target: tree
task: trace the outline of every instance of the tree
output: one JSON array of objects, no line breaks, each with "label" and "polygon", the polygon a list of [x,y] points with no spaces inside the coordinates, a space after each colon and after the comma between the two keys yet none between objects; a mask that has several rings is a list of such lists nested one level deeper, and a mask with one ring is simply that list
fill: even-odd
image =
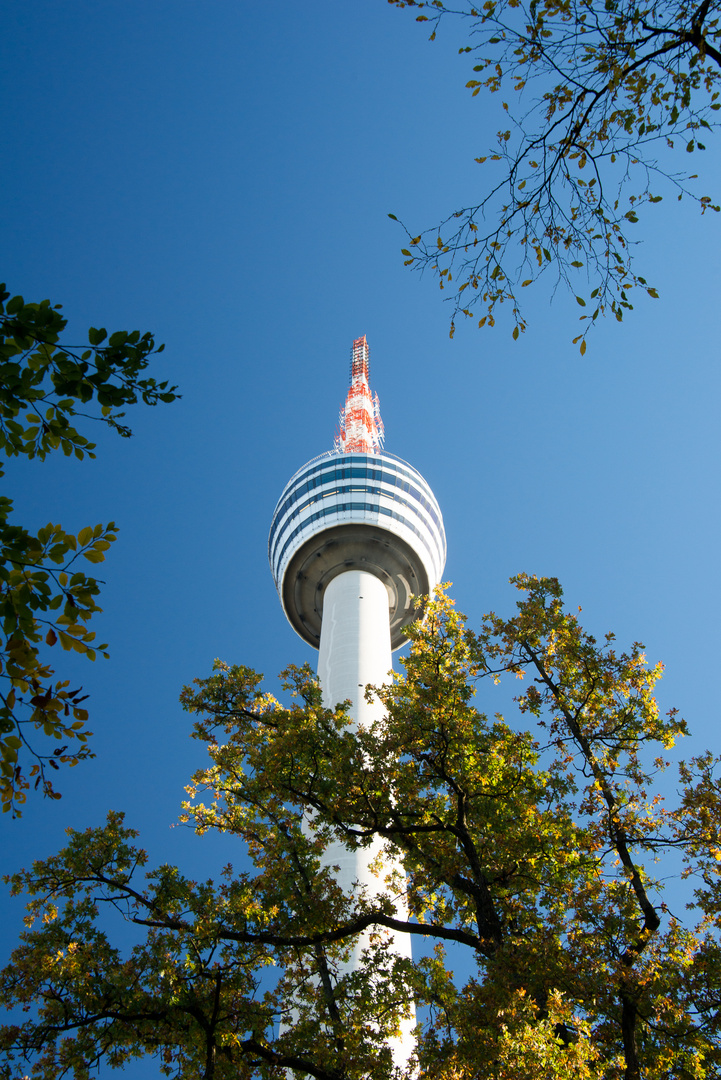
[{"label": "tree", "polygon": [[[92,660],[108,646],[95,644],[95,634],[86,625],[98,607],[99,583],[78,567],[80,556],[97,565],[116,537],[115,523],[84,528],[75,536],[52,522],[34,534],[10,521],[13,502],[4,496],[0,500],[0,607],[3,635],[0,647],[0,792],[3,810],[18,815],[31,780],[50,798],[61,798],[52,785],[51,771],[91,756],[87,741],[87,714],[81,689],[69,689],[69,680],[54,680],[55,671],[41,655],[41,645],[76,651]],[[131,433],[120,410],[141,400],[149,405],[176,400],[175,388],[144,375],[153,354],[162,351],[150,333],[117,331],[108,338],[105,328],[88,330],[88,346],[72,346],[60,341],[67,322],[51,302],[29,303],[0,287],[0,454],[42,459],[60,449],[66,456],[93,457],[95,445],[75,428],[76,417],[98,420],[127,438]],[[38,730],[55,746],[47,752],[37,746]],[[34,762],[26,774],[25,758]]]},{"label": "tree", "polygon": [[514,339],[526,329],[520,291],[547,273],[571,289],[584,311],[585,328],[574,340],[584,353],[588,331],[598,317],[610,311],[619,321],[632,306],[632,289],[657,297],[656,290],[632,269],[630,230],[644,204],[660,202],[662,180],[669,180],[679,199],[688,194],[704,211],[721,209],[706,195],[693,194],[694,175],[669,171],[667,150],[704,151],[706,133],[718,125],[721,31],[718,0],[486,0],[477,6],[466,1],[454,8],[439,0],[388,0],[396,6],[422,12],[415,17],[432,25],[431,40],[444,19],[455,15],[468,22],[470,43],[459,50],[474,58],[473,77],[466,84],[475,97],[481,90],[502,94],[507,121],[497,135],[497,146],[475,160],[485,168],[481,195],[420,234],[407,229],[406,265],[437,274],[441,289],[451,292],[451,337],[457,316],[480,317],[478,326],[494,326],[500,304],[511,309]]},{"label": "tree", "polygon": [[[245,842],[253,872],[224,871],[220,882],[195,883],[167,864],[142,875],[147,859],[118,813],[101,828],[74,833],[64,851],[12,877],[13,891],[29,893],[28,929],[0,980],[4,1005],[23,1008],[22,1023],[0,1030],[6,1078],[85,1076],[103,1062],[117,1067],[133,1056],[156,1055],[163,1075],[191,1078],[312,1076],[320,1080],[394,1076],[386,1040],[414,1001],[418,1018],[418,1075],[429,1078],[652,1078],[717,1076],[721,1067],[719,930],[721,834],[717,764],[709,754],[682,767],[679,805],[668,810],[649,786],[664,766],[663,753],[686,728],[674,712],[661,718],[652,691],[661,670],[647,667],[640,644],[618,653],[611,634],[599,645],[564,608],[557,581],[520,577],[518,613],[509,620],[490,615],[474,635],[442,594],[430,604],[426,621],[415,626],[404,677],[380,691],[388,717],[368,730],[353,730],[344,705],[329,711],[308,668],[289,668],[284,677],[293,699],[284,707],[261,689],[260,675],[218,662],[212,676],[183,691],[182,704],[197,717],[194,736],[207,745],[211,765],[195,775],[184,815],[197,831],[222,830]],[[352,847],[379,839],[406,867],[409,918],[397,917],[393,898],[403,885],[391,875],[377,898],[342,895],[320,857],[332,837]],[[668,905],[652,863],[680,852],[700,913],[697,926],[683,924]],[[517,686],[518,724],[485,715],[474,706],[475,688],[509,680]],[[383,938],[384,927],[413,935],[424,954],[412,963],[392,954]],[[124,954],[111,940],[112,916],[136,925],[143,938]],[[341,967],[352,941],[369,927],[373,933],[361,967],[350,974]]]}]

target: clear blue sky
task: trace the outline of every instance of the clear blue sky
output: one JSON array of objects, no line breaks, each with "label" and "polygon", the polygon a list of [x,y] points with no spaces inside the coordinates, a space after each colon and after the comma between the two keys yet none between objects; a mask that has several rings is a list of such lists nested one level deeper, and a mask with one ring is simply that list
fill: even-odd
[{"label": "clear blue sky", "polygon": [[[638,267],[661,291],[661,301],[642,300],[625,325],[607,324],[595,332],[585,359],[571,343],[579,310],[571,297],[529,297],[530,331],[516,344],[508,326],[482,332],[462,327],[453,342],[438,287],[402,268],[400,228],[386,217],[391,210],[419,231],[475,197],[481,172],[472,160],[486,151],[496,130],[498,103],[465,91],[470,65],[450,32],[429,44],[427,30],[381,0],[300,2],[87,0],[7,0],[0,48],[6,130],[3,172],[3,270],[13,292],[61,303],[79,337],[89,325],[154,330],[167,347],[155,370],[181,385],[181,403],[128,415],[137,435],[128,442],[100,432],[96,462],[10,463],[5,490],[16,499],[18,520],[34,528],[52,519],[71,531],[114,518],[121,534],[106,564],[100,636],[111,644],[111,659],[74,669],[88,690],[97,759],[61,776],[62,802],[30,802],[21,821],[3,820],[3,869],[12,870],[59,847],[65,827],[100,824],[109,808],[125,809],[154,859],[179,860],[203,877],[218,870],[214,844],[171,829],[189,773],[203,761],[176,700],[182,683],[209,672],[214,657],[249,664],[273,676],[286,664],[315,658],[285,622],[267,566],[266,539],[275,500],[295,468],[332,445],[338,407],[345,396],[350,340],[366,332],[390,450],[412,462],[431,483],[445,515],[449,554],[446,573],[460,607],[476,622],[486,610],[510,610],[509,576],[520,571],[558,576],[593,632],[646,642],[650,659],[667,662],[661,707],[679,706],[696,734],[683,753],[721,747],[715,686],[719,638],[719,220],[670,199],[651,209],[639,225]],[[694,162],[711,194],[721,172],[717,143]],[[20,905],[2,900],[11,940]]]}]

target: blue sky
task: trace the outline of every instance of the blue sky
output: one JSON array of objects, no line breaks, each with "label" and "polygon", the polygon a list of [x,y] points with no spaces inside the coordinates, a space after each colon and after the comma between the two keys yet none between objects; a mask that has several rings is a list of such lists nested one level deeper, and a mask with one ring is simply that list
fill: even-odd
[{"label": "blue sky", "polygon": [[[472,159],[486,152],[498,125],[498,102],[465,91],[470,66],[451,30],[431,45],[421,24],[381,0],[251,3],[247,0],[79,2],[7,0],[0,46],[6,133],[2,224],[5,271],[11,291],[61,304],[79,338],[89,325],[154,331],[167,346],[155,369],[181,386],[181,403],[128,415],[136,436],[129,442],[99,431],[97,461],[10,462],[6,485],[22,522],[34,528],[53,520],[72,532],[100,521],[117,520],[121,534],[102,569],[106,583],[97,631],[111,645],[111,659],[74,668],[88,690],[97,759],[61,776],[62,802],[30,802],[21,821],[3,820],[3,870],[57,850],[65,828],[99,824],[109,809],[125,809],[154,859],[181,861],[203,877],[217,872],[219,846],[172,827],[189,773],[203,762],[176,699],[183,683],[208,673],[215,656],[275,674],[288,663],[315,659],[284,620],[267,564],[266,540],[275,501],[294,470],[332,444],[338,408],[345,398],[350,341],[365,332],[370,342],[372,382],[380,397],[388,450],[409,460],[431,483],[445,516],[453,594],[474,623],[488,610],[511,610],[509,576],[520,571],[558,576],[593,633],[615,630],[621,643],[644,640],[650,659],[667,662],[661,707],[678,706],[696,734],[683,754],[720,747],[715,678],[719,647],[718,572],[719,220],[671,197],[642,216],[637,266],[660,290],[661,300],[642,300],[623,326],[607,323],[594,333],[585,359],[571,343],[579,310],[570,296],[529,295],[529,331],[515,344],[509,326],[448,336],[449,314],[432,279],[410,274],[402,265],[403,234],[386,215],[392,211],[418,232],[474,198],[482,173]],[[717,143],[693,163],[710,195],[721,170]],[[20,920],[20,905],[3,900],[8,942]]]}]

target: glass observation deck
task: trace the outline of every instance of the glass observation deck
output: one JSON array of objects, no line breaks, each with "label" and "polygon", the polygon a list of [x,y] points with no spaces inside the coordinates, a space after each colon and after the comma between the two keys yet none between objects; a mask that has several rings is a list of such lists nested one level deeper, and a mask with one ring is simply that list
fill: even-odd
[{"label": "glass observation deck", "polygon": [[268,547],[270,566],[287,616],[302,638],[317,647],[320,635],[323,592],[330,579],[351,568],[371,570],[385,582],[389,595],[392,642],[395,649],[406,640],[402,627],[414,617],[411,596],[429,593],[441,579],[446,557],[446,542],[441,512],[434,495],[422,476],[404,460],[387,453],[345,453],[329,452],[309,461],[291,478],[280,497],[273,516]]}]

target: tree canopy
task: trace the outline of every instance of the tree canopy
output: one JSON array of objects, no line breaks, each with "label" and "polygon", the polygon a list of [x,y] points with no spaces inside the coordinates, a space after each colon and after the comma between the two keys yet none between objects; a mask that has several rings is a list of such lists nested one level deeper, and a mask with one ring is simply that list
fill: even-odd
[{"label": "tree canopy", "polygon": [[[102,827],[71,835],[66,849],[11,878],[14,892],[28,894],[28,929],[0,979],[0,999],[22,1017],[0,1030],[6,1078],[86,1077],[97,1067],[151,1054],[164,1075],[186,1078],[313,1076],[321,1080],[396,1077],[386,1041],[414,1004],[417,1018],[417,1075],[429,1078],[696,1078],[717,1075],[721,1064],[719,931],[721,834],[717,761],[707,754],[680,767],[678,802],[667,808],[657,792],[666,752],[686,728],[675,712],[661,716],[652,692],[661,667],[648,667],[640,644],[619,652],[610,633],[599,643],[564,606],[558,582],[522,576],[517,614],[507,619],[490,614],[475,634],[442,594],[430,604],[425,622],[415,625],[404,675],[379,690],[388,715],[369,729],[353,730],[346,706],[324,709],[318,685],[307,667],[285,671],[286,706],[264,691],[255,671],[217,662],[214,673],[181,695],[211,762],[194,776],[183,818],[200,833],[218,829],[239,838],[250,859],[245,870],[224,869],[219,882],[190,880],[170,864],[146,870],[147,858],[118,813]],[[321,857],[329,842],[339,839],[352,849],[379,841],[405,868],[406,882],[379,866],[381,894],[344,896]],[[687,878],[697,917],[682,920],[664,883],[675,870]],[[413,963],[394,954],[384,937],[385,928],[412,936],[417,948]],[[360,967],[350,972],[342,965],[354,940],[371,931]],[[499,682],[515,687],[514,717],[495,713]],[[126,947],[114,921],[135,924],[138,942]],[[395,900],[407,886],[408,917],[398,916]],[[476,692],[487,698],[492,715],[479,711]]]},{"label": "tree canopy", "polygon": [[718,123],[721,46],[720,6],[713,0],[510,0],[447,4],[441,0],[388,0],[432,27],[431,40],[448,17],[465,20],[469,43],[460,49],[475,61],[467,87],[475,97],[482,91],[500,95],[506,119],[493,148],[483,149],[476,160],[483,168],[479,194],[427,230],[407,229],[406,266],[433,272],[452,303],[451,335],[459,314],[493,327],[503,304],[511,316],[514,338],[527,328],[521,290],[547,275],[571,288],[583,310],[584,327],[574,340],[585,352],[587,331],[598,317],[611,312],[619,321],[631,307],[635,289],[657,298],[656,288],[632,268],[632,229],[643,206],[661,201],[664,188],[696,200],[702,212],[720,209],[710,195],[699,193],[696,175],[671,164],[667,150],[704,151],[706,138]]},{"label": "tree canopy", "polygon": [[[42,646],[73,650],[92,660],[108,646],[97,643],[88,622],[98,607],[99,582],[85,573],[78,559],[100,564],[117,533],[114,522],[85,527],[75,535],[50,522],[35,533],[10,521],[13,501],[4,496],[0,500],[0,599],[3,636],[0,642],[0,798],[3,810],[19,814],[31,781],[49,797],[60,798],[52,783],[52,771],[91,756],[87,741],[87,713],[81,688],[71,690],[68,679],[55,679],[56,672],[41,653]],[[9,295],[4,285],[0,287],[0,455],[44,460],[54,450],[77,458],[94,457],[95,444],[76,428],[77,417],[99,421],[126,437],[133,433],[124,422],[124,408],[142,401],[149,405],[176,400],[176,388],[145,375],[152,355],[162,351],[150,333],[117,331],[108,337],[106,329],[89,328],[87,345],[74,346],[60,339],[68,322],[48,299],[34,304]],[[46,742],[37,743],[40,730]]]}]

